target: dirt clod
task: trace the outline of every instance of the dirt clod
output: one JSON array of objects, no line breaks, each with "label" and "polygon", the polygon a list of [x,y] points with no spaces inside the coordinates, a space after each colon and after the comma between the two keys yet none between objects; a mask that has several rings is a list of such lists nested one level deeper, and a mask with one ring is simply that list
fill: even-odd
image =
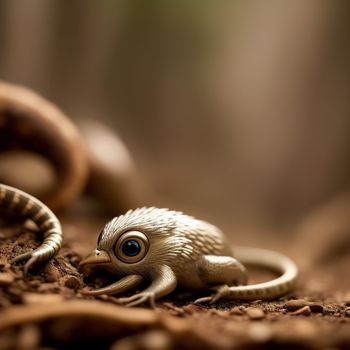
[{"label": "dirt clod", "polygon": [[61,276],[61,274],[57,267],[51,261],[49,262],[48,262],[44,269],[45,280],[48,282],[54,282],[59,280]]},{"label": "dirt clod", "polygon": [[265,314],[263,310],[259,308],[255,308],[256,307],[252,308],[248,308],[246,309],[246,313],[251,320],[260,320],[264,318],[265,316]]},{"label": "dirt clod", "polygon": [[289,311],[294,311],[299,309],[305,306],[309,305],[309,303],[307,300],[301,299],[294,299],[287,301],[284,305],[284,307]]},{"label": "dirt clod", "polygon": [[[309,349],[330,348],[350,348],[350,302],[348,291],[350,287],[337,271],[343,272],[349,264],[349,259],[345,256],[341,266],[332,266],[329,271],[324,271],[325,267],[316,266],[309,272],[300,267],[302,273],[298,289],[291,295],[296,299],[290,300],[290,295],[278,300],[246,302],[233,300],[227,301],[221,299],[218,303],[198,305],[193,303],[199,296],[192,293],[177,291],[156,303],[156,309],[128,308],[121,306],[117,296],[87,296],[80,293],[80,288],[94,289],[116,281],[115,277],[102,272],[86,276],[84,281],[76,266],[80,256],[88,253],[95,244],[98,230],[87,227],[84,217],[84,229],[77,228],[71,236],[65,236],[65,246],[56,257],[49,262],[33,268],[26,279],[23,275],[23,264],[8,265],[7,259],[37,247],[40,240],[40,234],[29,232],[21,234],[13,229],[6,230],[6,244],[0,245],[1,251],[0,256],[6,258],[0,274],[10,274],[14,277],[12,283],[0,287],[0,344],[11,344],[6,348],[16,348],[20,345],[26,343],[34,349],[55,348],[68,348],[70,344],[88,344],[92,348],[111,349],[148,349],[152,348],[187,349],[266,349],[271,343],[280,347]],[[86,246],[86,253],[81,246],[90,230],[92,235],[91,244]],[[261,271],[250,271],[252,284],[261,277]],[[340,280],[343,284],[342,288],[337,284]],[[271,279],[269,274],[265,280]]]},{"label": "dirt clod", "polygon": [[71,289],[77,290],[81,288],[82,287],[82,283],[80,279],[75,276],[71,276],[67,275],[62,278],[61,281],[63,284],[65,286]]}]

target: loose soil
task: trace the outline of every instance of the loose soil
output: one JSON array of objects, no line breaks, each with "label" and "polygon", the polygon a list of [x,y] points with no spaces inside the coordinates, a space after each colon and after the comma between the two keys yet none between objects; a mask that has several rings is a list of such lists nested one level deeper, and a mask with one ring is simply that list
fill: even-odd
[{"label": "loose soil", "polygon": [[[71,348],[100,349],[273,349],[282,347],[286,349],[350,349],[350,280],[349,276],[350,258],[349,249],[334,249],[334,234],[319,247],[317,237],[311,240],[315,244],[307,248],[299,246],[287,248],[285,244],[275,242],[271,248],[288,253],[299,263],[301,274],[297,290],[292,294],[274,301],[265,302],[257,300],[249,303],[236,301],[225,302],[221,301],[214,305],[196,305],[192,302],[199,296],[179,291],[159,301],[155,310],[147,308],[126,308],[118,304],[118,299],[112,296],[84,296],[80,291],[88,286],[94,288],[110,283],[113,279],[105,272],[100,270],[92,271],[84,277],[78,269],[79,260],[95,246],[95,240],[105,221],[104,217],[69,215],[63,217],[64,244],[59,254],[49,262],[32,270],[28,278],[23,278],[23,264],[11,265],[7,262],[15,256],[39,246],[41,237],[30,221],[21,225],[17,223],[3,223],[0,229],[0,349],[67,349]],[[251,283],[271,278],[270,274],[255,270],[250,270]],[[303,264],[308,251],[314,257],[316,249],[324,263]],[[333,254],[327,252],[327,245],[333,248]]]}]

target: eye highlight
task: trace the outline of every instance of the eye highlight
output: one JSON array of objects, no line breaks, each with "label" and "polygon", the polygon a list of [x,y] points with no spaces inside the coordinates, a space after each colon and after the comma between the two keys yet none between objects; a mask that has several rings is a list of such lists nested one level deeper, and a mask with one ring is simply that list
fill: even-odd
[{"label": "eye highlight", "polygon": [[126,263],[135,263],[143,259],[146,254],[148,250],[149,244],[148,238],[142,232],[136,231],[128,231],[120,236],[120,237],[116,243],[114,249],[117,258],[122,261]]},{"label": "eye highlight", "polygon": [[127,256],[131,257],[135,256],[140,253],[141,248],[140,244],[135,240],[134,239],[130,239],[125,241],[122,246],[122,252]]}]

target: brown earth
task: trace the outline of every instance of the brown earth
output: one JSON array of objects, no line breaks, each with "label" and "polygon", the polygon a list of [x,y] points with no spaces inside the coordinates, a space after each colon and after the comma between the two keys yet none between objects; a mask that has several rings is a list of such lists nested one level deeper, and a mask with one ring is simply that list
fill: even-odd
[{"label": "brown earth", "polygon": [[[64,216],[63,222],[65,236],[64,245],[58,256],[45,265],[33,269],[27,280],[23,276],[22,264],[11,266],[8,262],[11,258],[40,244],[40,235],[29,221],[23,225],[3,223],[0,230],[0,349],[58,349],[62,348],[107,349],[221,349],[273,349],[282,347],[286,349],[350,349],[350,280],[349,276],[350,254],[329,243],[338,239],[330,234],[330,242],[310,238],[313,245],[286,249],[285,245],[274,243],[273,248],[287,252],[299,263],[301,274],[297,290],[292,294],[275,301],[233,302],[220,302],[214,305],[194,305],[193,300],[199,296],[179,291],[159,301],[155,310],[140,308],[126,308],[119,305],[117,298],[109,296],[92,297],[81,295],[80,290],[87,285],[94,288],[110,282],[110,277],[102,271],[93,272],[90,276],[84,276],[76,269],[81,258],[94,246],[96,237],[105,221],[103,217],[76,214]],[[269,274],[254,270],[250,272],[252,282],[270,278]],[[324,263],[305,264],[307,254],[311,256],[323,257]],[[326,245],[337,252],[327,255],[322,251]]]}]

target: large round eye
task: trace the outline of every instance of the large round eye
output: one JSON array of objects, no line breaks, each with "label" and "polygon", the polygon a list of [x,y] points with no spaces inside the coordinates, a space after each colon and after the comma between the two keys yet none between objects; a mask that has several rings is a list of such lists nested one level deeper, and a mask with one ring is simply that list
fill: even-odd
[{"label": "large round eye", "polygon": [[116,243],[114,250],[117,258],[126,263],[135,263],[143,259],[147,252],[149,246],[149,242],[146,236],[142,232],[136,231],[129,231],[123,234],[122,234]]}]

